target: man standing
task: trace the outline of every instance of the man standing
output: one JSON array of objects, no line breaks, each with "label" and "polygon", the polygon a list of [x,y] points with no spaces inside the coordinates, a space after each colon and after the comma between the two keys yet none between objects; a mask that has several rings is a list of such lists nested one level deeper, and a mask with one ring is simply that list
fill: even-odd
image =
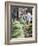
[{"label": "man standing", "polygon": [[27,15],[27,20],[29,24],[32,20],[32,16],[30,12],[28,12]]}]

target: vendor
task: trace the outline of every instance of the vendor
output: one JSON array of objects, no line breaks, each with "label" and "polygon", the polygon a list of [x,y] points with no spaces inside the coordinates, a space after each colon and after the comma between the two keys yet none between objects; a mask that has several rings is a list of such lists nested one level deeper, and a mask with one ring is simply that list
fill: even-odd
[{"label": "vendor", "polygon": [[29,24],[31,22],[32,24],[32,16],[30,12],[28,12],[27,15],[27,20]]}]

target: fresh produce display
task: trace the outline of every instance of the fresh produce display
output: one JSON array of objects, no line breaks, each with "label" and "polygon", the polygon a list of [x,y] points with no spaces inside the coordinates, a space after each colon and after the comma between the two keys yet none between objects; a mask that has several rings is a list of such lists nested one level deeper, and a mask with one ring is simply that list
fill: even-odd
[{"label": "fresh produce display", "polygon": [[32,37],[32,9],[27,8],[27,11],[26,8],[23,8],[19,7],[21,8],[16,7],[12,7],[11,11],[12,9],[11,13],[12,17],[11,15],[11,37],[13,38],[17,38],[20,37],[18,38],[23,37],[25,38],[26,37]]},{"label": "fresh produce display", "polygon": [[[16,20],[12,21],[12,38],[23,37],[30,36],[30,35],[32,32],[32,24],[31,23],[27,25],[24,20],[23,18],[18,19],[20,20]],[[25,29],[24,30],[24,28],[25,28]]]},{"label": "fresh produce display", "polygon": [[[13,38],[17,37],[15,38],[20,37],[24,37],[24,31],[23,30],[24,24],[21,23],[23,22],[21,22],[16,20],[12,22],[12,36]],[[22,21],[24,19],[20,20]]]}]

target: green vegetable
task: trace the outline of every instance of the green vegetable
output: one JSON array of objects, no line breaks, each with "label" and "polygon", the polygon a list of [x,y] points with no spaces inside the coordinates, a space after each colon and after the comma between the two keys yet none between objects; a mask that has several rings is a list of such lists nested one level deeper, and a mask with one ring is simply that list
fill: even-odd
[{"label": "green vegetable", "polygon": [[25,22],[23,18],[21,17],[19,20],[21,24],[25,24]]},{"label": "green vegetable", "polygon": [[20,36],[24,37],[24,33],[23,29],[24,25],[19,22],[21,21],[14,20],[16,21],[12,22],[12,36],[13,38],[22,37]]}]

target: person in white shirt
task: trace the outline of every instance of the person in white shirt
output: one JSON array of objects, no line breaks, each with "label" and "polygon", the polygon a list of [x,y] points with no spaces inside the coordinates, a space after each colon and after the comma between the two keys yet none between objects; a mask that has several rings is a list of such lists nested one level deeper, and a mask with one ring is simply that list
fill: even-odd
[{"label": "person in white shirt", "polygon": [[32,16],[30,12],[28,12],[27,15],[27,21],[29,24],[32,20]]}]

